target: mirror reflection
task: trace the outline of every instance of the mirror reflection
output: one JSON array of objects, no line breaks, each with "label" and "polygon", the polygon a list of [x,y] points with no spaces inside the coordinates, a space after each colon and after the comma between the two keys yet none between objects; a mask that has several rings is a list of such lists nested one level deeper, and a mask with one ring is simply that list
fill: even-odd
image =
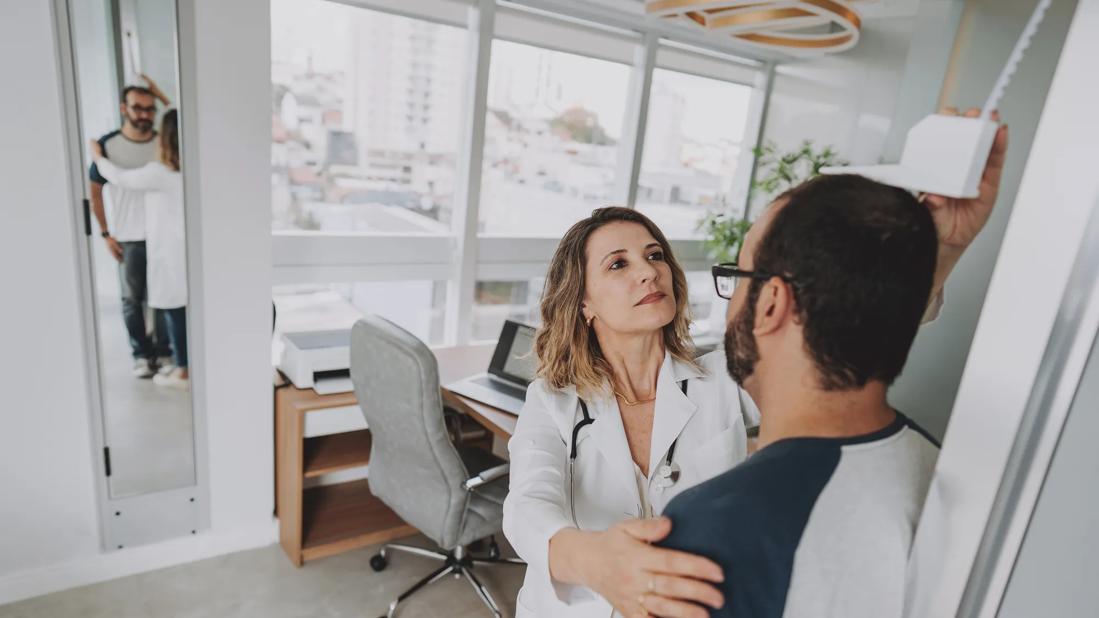
[{"label": "mirror reflection", "polygon": [[192,485],[195,481],[189,359],[187,341],[187,277],[183,185],[180,152],[175,5],[172,0],[135,1],[79,0],[72,2],[73,46],[77,71],[82,133],[87,137],[88,195],[93,222],[90,247],[95,291],[100,390],[112,499]]}]

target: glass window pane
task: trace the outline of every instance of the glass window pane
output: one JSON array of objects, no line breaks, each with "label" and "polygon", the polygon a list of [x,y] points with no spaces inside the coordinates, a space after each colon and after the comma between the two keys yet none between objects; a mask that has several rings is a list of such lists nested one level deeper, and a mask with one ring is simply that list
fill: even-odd
[{"label": "glass window pane", "polygon": [[733,184],[742,148],[751,148],[751,144],[742,145],[752,89],[748,86],[662,69],[654,69],[636,207],[654,220],[669,238],[687,239],[703,237],[696,224],[709,209],[727,212],[730,207],[740,210],[741,204],[732,204]]},{"label": "glass window pane", "polygon": [[480,232],[490,234],[559,237],[570,225],[612,199],[630,68],[625,65],[496,39],[493,43],[490,71],[480,207]]},{"label": "glass window pane", "polygon": [[701,353],[711,349],[722,341],[724,334],[726,301],[717,296],[714,288],[712,276],[709,271],[688,271],[687,276],[689,303],[693,318],[690,328],[690,334]]},{"label": "glass window pane", "polygon": [[288,285],[273,287],[273,297],[277,311],[276,333],[350,328],[363,315],[369,313],[376,314],[393,322],[432,346],[443,342],[443,332],[446,283],[442,281],[412,280]]},{"label": "glass window pane", "polygon": [[273,0],[272,5],[272,229],[448,234],[456,185],[456,165],[465,63],[465,30],[322,0]]},{"label": "glass window pane", "polygon": [[538,327],[541,323],[539,305],[544,284],[544,278],[540,277],[528,280],[508,281],[480,281],[476,282],[473,312],[473,340],[485,341],[498,339],[504,321],[508,319]]},{"label": "glass window pane", "polygon": [[[541,326],[540,302],[545,282],[544,276],[527,280],[495,281],[480,281],[476,283],[473,314],[473,339],[479,341],[497,340],[504,321],[508,319],[535,326]],[[725,301],[717,296],[714,290],[710,271],[691,271],[686,273],[690,306],[694,319],[690,328],[690,333],[696,344],[703,351],[711,349],[720,343],[724,335]]]}]

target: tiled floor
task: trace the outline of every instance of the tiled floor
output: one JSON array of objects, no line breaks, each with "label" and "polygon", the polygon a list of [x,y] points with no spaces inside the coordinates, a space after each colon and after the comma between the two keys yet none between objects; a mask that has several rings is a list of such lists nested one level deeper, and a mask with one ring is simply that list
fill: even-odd
[{"label": "tiled floor", "polygon": [[[392,552],[389,567],[379,574],[372,571],[368,563],[376,548],[367,548],[309,563],[300,569],[293,567],[278,545],[242,552],[57,593],[0,607],[0,618],[239,618],[374,617],[384,615],[390,601],[440,564],[422,557]],[[401,618],[491,617],[465,579],[447,578],[421,591],[409,599],[398,614]],[[526,567],[501,565],[478,568],[477,574],[500,605],[505,616],[513,616],[516,596]],[[426,547],[431,545],[423,536],[401,541]]]}]

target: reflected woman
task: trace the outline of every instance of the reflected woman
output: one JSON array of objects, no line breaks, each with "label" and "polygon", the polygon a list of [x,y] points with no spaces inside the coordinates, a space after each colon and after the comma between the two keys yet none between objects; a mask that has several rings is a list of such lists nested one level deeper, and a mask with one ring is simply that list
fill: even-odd
[{"label": "reflected woman", "polygon": [[158,160],[136,169],[122,169],[112,163],[97,141],[92,141],[90,145],[98,170],[109,182],[128,190],[148,192],[145,198],[147,259],[147,285],[148,303],[150,307],[163,310],[167,322],[174,365],[162,368],[153,379],[156,385],[181,389],[189,389],[189,379],[186,334],[186,309],[187,297],[185,231],[182,177],[180,170],[178,126],[178,114],[176,110],[168,110],[163,117],[158,138]]}]

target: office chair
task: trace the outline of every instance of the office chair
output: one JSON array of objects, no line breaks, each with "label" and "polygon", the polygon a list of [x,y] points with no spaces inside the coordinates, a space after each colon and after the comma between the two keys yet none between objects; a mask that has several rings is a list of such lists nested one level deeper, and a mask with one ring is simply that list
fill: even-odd
[{"label": "office chair", "polygon": [[[508,464],[484,450],[454,445],[450,440],[444,421],[437,362],[432,352],[418,338],[381,317],[367,315],[352,328],[350,370],[356,396],[373,437],[369,476],[370,491],[404,520],[437,544],[440,551],[389,543],[370,562],[376,572],[386,568],[390,551],[399,551],[443,561],[442,565],[391,602],[387,617],[393,618],[400,603],[422,588],[449,575],[465,578],[495,617],[502,617],[498,604],[474,574],[474,564],[525,564],[520,560],[501,558],[493,536],[502,531],[502,507],[507,491]],[[491,538],[489,555],[485,558],[474,557],[469,551],[485,538]]]}]

